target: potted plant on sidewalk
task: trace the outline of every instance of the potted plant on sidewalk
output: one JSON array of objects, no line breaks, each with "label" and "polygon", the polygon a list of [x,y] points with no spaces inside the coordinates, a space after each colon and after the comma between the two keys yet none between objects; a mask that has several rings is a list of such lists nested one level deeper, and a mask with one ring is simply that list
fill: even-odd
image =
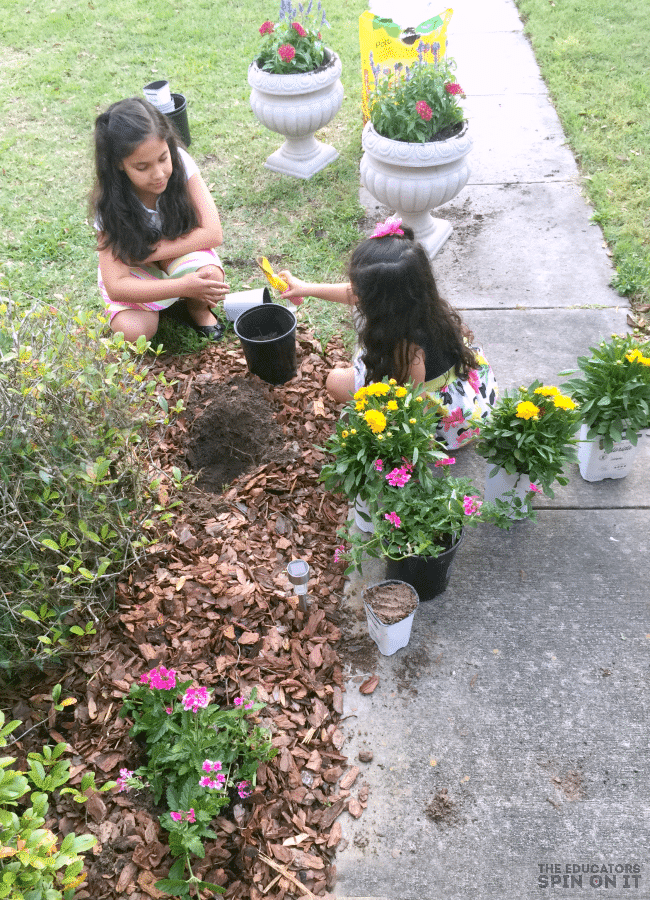
[{"label": "potted plant on sidewalk", "polygon": [[327,441],[324,448],[334,458],[322,468],[321,479],[328,490],[344,494],[355,507],[355,518],[357,526],[364,531],[372,530],[370,511],[376,509],[381,500],[382,487],[385,475],[407,463],[412,467],[415,477],[426,485],[432,477],[429,467],[447,457],[442,448],[433,438],[439,413],[429,407],[410,385],[401,386],[392,378],[360,388],[344,407],[334,433]]},{"label": "potted plant on sidewalk", "polygon": [[502,396],[496,404],[489,419],[483,424],[475,451],[487,461],[485,500],[494,501],[501,510],[519,518],[531,512],[530,502],[535,492],[541,491],[554,498],[552,486],[555,482],[566,486],[568,478],[563,474],[567,464],[576,460],[575,446],[580,413],[575,402],[554,386],[546,386],[535,380],[529,387],[523,387]]},{"label": "potted plant on sidewalk", "polygon": [[323,43],[322,29],[329,26],[320,0],[293,8],[290,0],[281,0],[278,22],[265,21],[259,28],[262,42],[255,59],[249,67],[248,80],[251,87],[250,103],[255,117],[267,128],[285,136],[285,143],[266,160],[265,166],[275,172],[308,179],[338,157],[338,152],[332,147],[315,140],[314,133],[329,123],[342,106],[343,88],[340,79],[342,69],[339,57]]},{"label": "potted plant on sidewalk", "polygon": [[454,198],[469,180],[469,169],[466,158],[472,147],[463,111],[458,102],[464,94],[454,75],[455,63],[452,59],[436,59],[435,64],[427,63],[423,56],[431,49],[422,42],[418,48],[418,59],[410,68],[399,63],[391,69],[385,69],[371,61],[375,85],[369,95],[370,119],[363,128],[362,143],[364,151],[360,166],[362,184],[380,202],[397,213],[414,232],[432,259],[448,239],[452,229],[448,222],[433,217],[430,211]]},{"label": "potted plant on sidewalk", "polygon": [[579,404],[582,421],[578,451],[578,461],[582,477],[589,481],[624,477],[630,470],[637,452],[639,431],[650,426],[650,341],[640,343],[631,335],[614,335],[610,341],[601,341],[598,346],[590,348],[591,356],[580,357],[577,362],[581,374],[562,385]]}]

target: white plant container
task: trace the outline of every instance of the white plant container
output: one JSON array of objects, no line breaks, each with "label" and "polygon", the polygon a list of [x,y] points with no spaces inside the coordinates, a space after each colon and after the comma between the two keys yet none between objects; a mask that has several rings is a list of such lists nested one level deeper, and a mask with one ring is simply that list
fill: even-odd
[{"label": "white plant container", "polygon": [[386,624],[380,620],[369,605],[364,599],[369,636],[376,644],[382,655],[392,655],[409,643],[414,616],[419,604],[418,594],[413,587],[403,582],[390,581],[384,583],[400,583],[410,588],[416,601],[416,606],[412,613],[400,621],[392,624]]},{"label": "white plant container", "polygon": [[[485,501],[505,500],[504,494],[506,494],[514,489],[514,498],[519,498],[524,503],[527,495],[531,490],[531,481],[528,475],[517,473],[509,474],[501,467],[488,465],[486,472],[484,497]],[[491,476],[492,471],[496,473]]]},{"label": "white plant container", "polygon": [[614,443],[612,451],[607,452],[603,449],[601,439],[586,440],[589,426],[582,424],[580,431],[577,453],[580,473],[584,480],[592,482],[607,479],[619,479],[628,475],[636,458],[639,448],[639,443],[635,446],[628,439]]},{"label": "white plant container", "polygon": [[374,526],[371,521],[367,521],[361,514],[368,516],[369,512],[368,504],[362,500],[360,496],[357,496],[354,505],[354,512],[355,524],[360,531],[370,534],[374,533]]},{"label": "white plant container", "polygon": [[225,298],[223,303],[224,311],[228,320],[234,323],[239,315],[251,308],[266,303],[271,303],[272,301],[268,288],[263,288],[229,293]]}]

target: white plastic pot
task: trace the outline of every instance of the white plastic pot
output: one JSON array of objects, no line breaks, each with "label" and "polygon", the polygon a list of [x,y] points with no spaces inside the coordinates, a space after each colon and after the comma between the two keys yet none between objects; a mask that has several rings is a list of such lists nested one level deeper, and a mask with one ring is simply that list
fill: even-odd
[{"label": "white plastic pot", "polygon": [[484,497],[485,501],[506,500],[505,495],[514,489],[513,499],[518,498],[524,503],[527,494],[531,489],[531,481],[528,475],[517,473],[509,474],[501,467],[488,465],[486,472]]},{"label": "white plastic pot", "polygon": [[588,441],[586,438],[589,428],[585,423],[580,428],[579,443],[577,453],[580,473],[583,479],[592,482],[610,478],[615,479],[623,478],[629,474],[639,449],[639,443],[635,446],[628,439],[614,443],[612,451],[608,452],[604,451],[600,438]]},{"label": "white plastic pot", "polygon": [[406,646],[409,641],[415,612],[419,603],[418,595],[414,588],[406,583],[391,579],[380,584],[402,584],[411,590],[416,601],[416,607],[412,613],[397,623],[387,624],[381,621],[376,615],[371,607],[364,600],[369,636],[376,643],[381,655],[392,655],[398,650]]}]

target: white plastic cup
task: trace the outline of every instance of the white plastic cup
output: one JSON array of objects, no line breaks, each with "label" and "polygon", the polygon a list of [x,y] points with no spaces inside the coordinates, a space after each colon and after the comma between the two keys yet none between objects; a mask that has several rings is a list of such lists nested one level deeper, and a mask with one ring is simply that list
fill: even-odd
[{"label": "white plastic cup", "polygon": [[144,86],[143,91],[146,98],[151,104],[158,108],[161,112],[166,113],[173,112],[175,108],[174,100],[172,99],[169,82],[165,80],[158,80],[150,83]]}]

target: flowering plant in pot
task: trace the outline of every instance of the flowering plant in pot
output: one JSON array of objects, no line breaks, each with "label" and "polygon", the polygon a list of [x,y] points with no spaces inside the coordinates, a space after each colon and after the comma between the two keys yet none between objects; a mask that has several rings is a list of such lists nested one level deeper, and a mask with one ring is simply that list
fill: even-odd
[{"label": "flowering plant in pot", "polygon": [[385,379],[359,389],[345,406],[334,433],[323,447],[334,459],[322,468],[321,479],[328,490],[345,494],[352,503],[358,497],[372,507],[376,506],[384,485],[389,486],[384,478],[407,463],[418,480],[427,487],[433,477],[428,466],[446,458],[446,454],[434,439],[438,413],[428,406],[410,385],[398,385],[395,379]]},{"label": "flowering plant in pot", "polygon": [[278,24],[267,20],[258,28],[263,39],[256,57],[257,66],[263,71],[275,74],[296,74],[310,72],[316,69],[326,61],[326,50],[322,37],[322,27],[330,27],[320,0],[314,8],[313,0],[305,7],[299,3],[297,9],[293,8],[290,0],[281,0]]},{"label": "flowering plant in pot", "polygon": [[635,447],[639,430],[650,426],[650,341],[640,343],[631,335],[614,335],[610,341],[602,341],[595,347],[590,347],[591,357],[578,357],[579,375],[562,385],[580,405],[581,419],[587,427],[585,436],[586,440],[599,440],[605,452],[611,452],[615,443],[627,439]]},{"label": "flowering plant in pot", "polygon": [[464,124],[464,113],[458,101],[466,96],[453,74],[456,67],[455,60],[448,58],[439,60],[433,65],[424,61],[423,54],[429,49],[425,43],[419,46],[419,58],[411,68],[398,63],[391,69],[383,69],[370,60],[375,81],[375,85],[369,96],[370,120],[378,134],[395,141],[423,143],[444,140],[459,133]]},{"label": "flowering plant in pot", "polygon": [[541,490],[550,497],[554,496],[552,486],[555,481],[565,486],[569,480],[563,473],[567,464],[576,460],[577,431],[580,414],[576,403],[554,386],[546,386],[536,380],[529,386],[505,393],[496,404],[490,417],[482,426],[475,451],[489,463],[485,497],[489,496],[490,478],[494,478],[499,470],[514,477],[512,491],[523,485],[524,491],[497,502],[509,503],[516,509],[529,508],[534,492]]},{"label": "flowering plant in pot", "polygon": [[371,61],[375,84],[369,95],[369,117],[362,134],[363,155],[360,166],[361,183],[380,203],[395,211],[410,228],[432,259],[453,231],[450,222],[431,216],[431,210],[453,199],[468,183],[470,171],[467,160],[472,144],[459,101],[465,94],[454,77],[455,62],[448,58],[427,62],[423,59],[427,44],[418,45],[418,59],[411,67],[398,64],[391,68],[383,68]]}]

